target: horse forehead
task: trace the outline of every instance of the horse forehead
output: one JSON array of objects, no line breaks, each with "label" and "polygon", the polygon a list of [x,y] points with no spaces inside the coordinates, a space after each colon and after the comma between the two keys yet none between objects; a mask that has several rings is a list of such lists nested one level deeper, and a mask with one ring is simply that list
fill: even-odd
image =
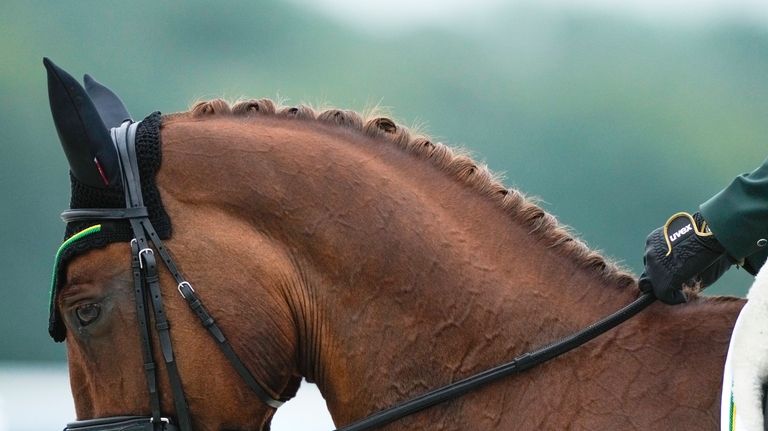
[{"label": "horse forehead", "polygon": [[115,243],[102,248],[93,249],[75,257],[67,264],[67,279],[69,282],[86,281],[91,281],[103,278],[110,278],[129,270],[131,256],[128,244]]}]

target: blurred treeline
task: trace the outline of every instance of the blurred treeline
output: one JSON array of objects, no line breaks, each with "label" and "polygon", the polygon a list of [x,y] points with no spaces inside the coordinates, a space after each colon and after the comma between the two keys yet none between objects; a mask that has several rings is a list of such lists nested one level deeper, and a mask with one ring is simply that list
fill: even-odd
[{"label": "blurred treeline", "polygon": [[[166,113],[183,110],[199,98],[279,97],[290,103],[308,102],[361,110],[380,103],[405,124],[417,124],[445,142],[470,149],[493,169],[506,173],[507,183],[543,200],[543,205],[590,243],[639,273],[645,235],[677,210],[690,210],[727,184],[734,175],[755,168],[766,155],[768,131],[768,32],[764,26],[736,22],[676,25],[672,19],[658,25],[624,16],[508,6],[493,12],[486,19],[409,27],[397,32],[364,32],[292,3],[240,1],[236,2],[5,2],[0,21],[0,360],[62,360],[65,349],[49,340],[46,333],[49,278],[53,256],[64,231],[57,214],[68,205],[68,170],[50,116],[42,57],[46,55],[77,76],[87,72],[119,92],[136,118],[158,109]],[[750,281],[744,273],[734,271],[711,292],[743,295]]]}]

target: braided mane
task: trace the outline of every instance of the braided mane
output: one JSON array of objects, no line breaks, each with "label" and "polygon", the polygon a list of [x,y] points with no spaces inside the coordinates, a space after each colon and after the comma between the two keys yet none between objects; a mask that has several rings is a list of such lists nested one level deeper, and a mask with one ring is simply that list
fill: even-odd
[{"label": "braided mane", "polygon": [[307,105],[281,106],[269,99],[263,98],[239,101],[231,105],[222,99],[197,102],[187,114],[197,118],[215,115],[230,115],[242,117],[257,116],[273,116],[320,122],[357,131],[366,136],[388,142],[420,159],[427,161],[442,171],[494,202],[516,221],[529,228],[530,235],[534,235],[548,247],[557,250],[581,267],[595,273],[608,284],[625,287],[636,284],[635,277],[616,263],[605,258],[571,233],[568,227],[558,223],[557,219],[530,200],[518,190],[506,188],[496,176],[490,172],[487,166],[476,163],[468,155],[450,148],[423,135],[412,135],[408,129],[383,116],[373,115],[365,116],[350,110],[331,109],[319,111]]}]

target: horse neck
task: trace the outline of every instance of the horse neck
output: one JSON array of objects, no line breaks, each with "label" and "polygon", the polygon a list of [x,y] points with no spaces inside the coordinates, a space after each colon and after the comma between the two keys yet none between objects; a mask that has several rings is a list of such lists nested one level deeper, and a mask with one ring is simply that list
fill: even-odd
[{"label": "horse neck", "polygon": [[[298,370],[310,380],[317,382],[336,421],[342,423],[504,361],[520,353],[574,331],[628,303],[636,294],[636,289],[616,286],[578,259],[546,243],[486,197],[438,169],[386,143],[315,124],[276,119],[259,119],[256,126],[225,118],[214,121],[171,123],[164,133],[164,154],[169,166],[183,166],[185,182],[166,182],[165,191],[192,205],[213,205],[244,219],[284,245],[303,281],[284,294],[296,316]],[[219,158],[225,166],[210,161]]]}]

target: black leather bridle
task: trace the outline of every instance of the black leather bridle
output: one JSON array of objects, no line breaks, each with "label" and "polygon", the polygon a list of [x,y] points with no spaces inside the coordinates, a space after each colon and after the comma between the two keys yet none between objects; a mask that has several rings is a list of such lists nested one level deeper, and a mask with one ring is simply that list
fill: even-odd
[{"label": "black leather bridle", "polygon": [[[62,218],[66,223],[85,220],[129,220],[134,238],[131,242],[133,284],[145,373],[151,408],[151,417],[120,416],[79,421],[68,424],[64,431],[192,431],[190,415],[176,363],[170,336],[170,327],[164,308],[159,282],[155,252],[159,255],[176,281],[178,291],[208,331],[235,370],[255,394],[268,406],[278,408],[286,401],[272,396],[269,391],[261,386],[239,358],[213,318],[208,312],[190,284],[181,273],[150,222],[148,211],[144,205],[135,146],[135,135],[138,124],[127,120],[120,127],[112,129],[111,133],[118,155],[126,204],[125,208],[72,209],[62,212]],[[151,307],[162,355],[168,374],[176,412],[176,422],[162,416],[160,406],[160,397],[157,381],[157,368],[151,340],[149,311]]]},{"label": "black leather bridle", "polygon": [[[128,121],[110,131],[118,154],[126,208],[73,209],[64,212],[61,217],[65,222],[107,220],[128,220],[135,238],[131,240],[133,284],[145,372],[151,408],[151,417],[119,416],[79,421],[68,424],[64,431],[192,431],[192,425],[180,375],[176,365],[170,335],[170,327],[164,309],[155,254],[159,255],[176,281],[178,291],[217,344],[235,370],[251,389],[264,403],[273,408],[280,406],[287,400],[273,397],[268,390],[260,385],[238,357],[211,315],[207,311],[192,286],[183,276],[152,226],[143,199],[135,146],[135,136],[138,123]],[[646,293],[615,313],[557,342],[520,356],[507,363],[437,389],[374,414],[336,431],[361,431],[379,427],[442,402],[458,397],[485,384],[536,366],[585,343],[630,318],[655,301],[653,294]],[[153,353],[150,328],[150,308],[152,312],[162,355],[168,374],[176,412],[175,422],[162,415],[157,380],[157,368]]]}]

